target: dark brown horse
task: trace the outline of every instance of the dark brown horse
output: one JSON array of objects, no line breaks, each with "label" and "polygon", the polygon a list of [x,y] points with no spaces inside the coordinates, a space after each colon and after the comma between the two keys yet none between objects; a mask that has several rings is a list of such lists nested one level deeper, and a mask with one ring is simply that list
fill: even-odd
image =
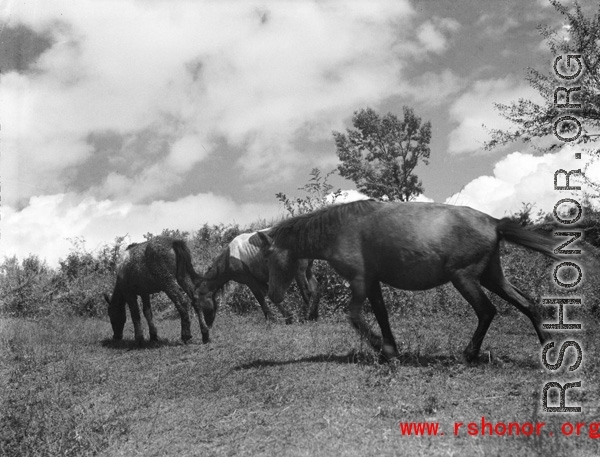
[{"label": "dark brown horse", "polygon": [[186,295],[187,294],[197,314],[204,344],[209,341],[209,331],[199,307],[198,299],[194,295],[194,282],[200,278],[192,266],[190,252],[184,241],[162,236],[157,236],[148,241],[128,246],[117,267],[117,278],[112,297],[104,296],[109,305],[108,311],[113,331],[113,339],[121,341],[126,320],[125,303],[129,306],[130,312],[134,327],[135,338],[139,343],[144,340],[137,300],[138,295],[142,297],[144,315],[147,321],[151,340],[158,340],[157,330],[153,320],[149,295],[163,291],[175,305],[181,317],[181,338],[185,343],[192,338]]},{"label": "dark brown horse", "polygon": [[[495,293],[516,307],[530,319],[541,342],[546,342],[550,335],[540,327],[540,316],[524,294],[505,279],[500,263],[499,244],[501,239],[533,249],[555,259],[550,239],[522,228],[508,219],[499,220],[471,208],[427,203],[386,203],[371,201],[360,201],[325,208],[321,210],[282,221],[267,234],[259,234],[263,241],[263,248],[269,264],[269,297],[276,303],[281,301],[297,267],[299,258],[326,259],[342,277],[349,281],[352,294],[349,306],[350,322],[388,360],[399,356],[390,325],[379,282],[404,290],[425,290],[451,282],[476,311],[479,325],[464,352],[467,360],[477,359],[482,342],[496,312],[495,308],[483,291],[482,286]],[[378,337],[364,321],[361,310],[365,298],[369,299],[382,333],[382,338]]]},{"label": "dark brown horse", "polygon": [[[252,293],[260,305],[265,317],[270,320],[275,319],[265,300],[268,290],[268,270],[266,260],[261,250],[261,241],[256,232],[239,235],[216,257],[200,281],[196,283],[196,291],[204,310],[212,307],[215,313],[217,308],[216,295],[226,283],[232,280],[249,287]],[[305,314],[310,319],[315,321],[318,317],[318,306],[319,298],[318,283],[311,272],[312,260],[303,259],[298,261],[294,276],[306,307]],[[287,324],[291,323],[292,317],[289,311],[280,302],[276,303]]]}]

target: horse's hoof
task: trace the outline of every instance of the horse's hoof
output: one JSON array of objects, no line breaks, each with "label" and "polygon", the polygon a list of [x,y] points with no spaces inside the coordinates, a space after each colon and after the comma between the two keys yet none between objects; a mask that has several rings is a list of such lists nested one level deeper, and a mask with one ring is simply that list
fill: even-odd
[{"label": "horse's hoof", "polygon": [[381,353],[379,353],[378,359],[378,363],[384,365],[382,364],[386,364],[390,363],[390,360],[387,358]]},{"label": "horse's hoof", "polygon": [[291,325],[293,322],[293,318],[291,317],[287,317],[285,320],[285,324],[287,325]]},{"label": "horse's hoof", "polygon": [[209,328],[211,328],[214,322],[216,315],[216,313],[212,313],[209,315],[205,314],[204,317],[206,324]]},{"label": "horse's hoof", "polygon": [[483,363],[487,362],[485,357],[481,357],[479,353],[471,353],[465,352],[463,355],[466,363],[472,365],[477,365],[483,362]]},{"label": "horse's hoof", "polygon": [[147,347],[150,348],[158,348],[162,345],[161,344],[159,340],[150,340]]},{"label": "horse's hoof", "polygon": [[209,334],[208,333],[204,334],[203,332],[202,336],[202,340],[203,344],[205,344],[209,342],[210,341],[209,336]]},{"label": "horse's hoof", "polygon": [[309,314],[308,319],[310,321],[317,321],[318,319],[318,314]]},{"label": "horse's hoof", "polygon": [[391,361],[399,358],[399,354],[395,346],[387,343],[383,345],[380,356],[380,359],[382,359],[387,363],[391,362]]}]

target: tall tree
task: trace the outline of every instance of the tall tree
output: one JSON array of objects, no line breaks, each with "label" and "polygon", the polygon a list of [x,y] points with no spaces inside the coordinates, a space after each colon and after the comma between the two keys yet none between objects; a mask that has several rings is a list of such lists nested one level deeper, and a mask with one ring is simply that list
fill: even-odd
[{"label": "tall tree", "polygon": [[[556,133],[565,138],[574,138],[573,144],[592,144],[599,140],[600,133],[600,5],[595,15],[588,17],[580,3],[576,1],[569,9],[556,0],[549,1],[565,20],[565,24],[559,32],[547,26],[539,26],[540,31],[554,57],[554,71],[551,67],[544,73],[529,67],[527,79],[530,84],[544,99],[544,104],[539,104],[524,98],[510,104],[496,104],[497,109],[503,117],[511,121],[515,128],[505,130],[499,129],[491,130],[491,140],[485,144],[488,149],[515,141],[521,141],[532,144],[539,149],[552,150],[565,144],[556,137]],[[555,123],[558,118],[565,115],[574,117],[579,121],[581,128],[574,122],[559,123],[555,132]],[[566,76],[574,76],[570,79],[558,79],[555,70]],[[587,150],[594,156],[600,156],[600,150],[593,148]],[[540,148],[535,141],[542,138],[546,140]],[[556,139],[548,147],[548,140],[552,138]],[[568,55],[577,55],[578,57],[566,59]]]},{"label": "tall tree", "polygon": [[427,164],[430,156],[431,125],[429,121],[423,124],[411,108],[403,107],[404,118],[400,120],[396,115],[389,113],[382,117],[370,108],[362,109],[354,113],[352,121],[354,129],[347,129],[347,133],[333,132],[338,156],[341,162],[338,168],[340,175],[355,182],[358,190],[373,198],[395,201],[408,201],[423,192],[423,185],[414,171],[420,160]]}]

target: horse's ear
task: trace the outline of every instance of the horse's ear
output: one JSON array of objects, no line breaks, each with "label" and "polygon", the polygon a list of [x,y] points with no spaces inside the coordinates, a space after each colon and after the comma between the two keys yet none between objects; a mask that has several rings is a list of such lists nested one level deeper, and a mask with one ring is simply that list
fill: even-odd
[{"label": "horse's ear", "polygon": [[257,233],[261,241],[262,245],[261,247],[266,248],[270,247],[272,245],[273,241],[273,240],[270,236],[265,233],[261,231],[257,232]]},{"label": "horse's ear", "polygon": [[105,293],[103,294],[105,301],[106,299],[106,301],[110,306],[110,300],[109,296]]}]

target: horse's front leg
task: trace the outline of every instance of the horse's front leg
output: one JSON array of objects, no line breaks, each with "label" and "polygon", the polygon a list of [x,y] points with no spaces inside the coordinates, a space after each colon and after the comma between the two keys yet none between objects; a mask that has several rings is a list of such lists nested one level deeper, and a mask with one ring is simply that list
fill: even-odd
[{"label": "horse's front leg", "polygon": [[250,289],[253,295],[258,302],[260,306],[267,321],[275,321],[275,318],[268,306],[265,299],[266,294],[263,289],[264,289],[254,282],[248,281],[247,285]]},{"label": "horse's front leg", "polygon": [[320,298],[319,283],[313,275],[310,268],[311,262],[306,269],[299,268],[295,278],[305,306],[303,310],[304,318],[311,320],[318,320],[318,306]]},{"label": "horse's front leg", "polygon": [[[389,361],[391,359],[398,356],[397,350],[390,330],[387,338],[382,340],[380,336],[373,332],[364,319],[362,311],[362,307],[366,297],[365,284],[363,279],[354,279],[350,285],[352,293],[352,297],[349,304],[349,315],[350,321],[354,328],[358,331],[360,335],[368,340],[371,345],[377,352],[381,352],[385,359]],[[387,321],[387,313],[385,313],[385,320]],[[388,321],[387,328],[389,330],[389,323]],[[386,328],[385,325],[381,328]]]},{"label": "horse's front leg", "polygon": [[[274,321],[275,319],[272,313],[267,304],[265,299],[267,292],[268,288],[267,286],[254,281],[248,281],[248,286],[255,297],[259,303],[267,320]],[[276,305],[285,320],[286,324],[292,324],[292,315],[282,303],[277,303]]]},{"label": "horse's front leg", "polygon": [[319,315],[319,304],[321,293],[319,282],[317,280],[313,275],[308,280],[308,284],[310,296],[310,302],[309,310],[308,319],[316,321]]},{"label": "horse's front leg", "polygon": [[192,305],[197,315],[199,323],[203,343],[209,343],[209,330],[208,326],[205,321],[204,316],[198,302],[193,297],[190,297]]}]

